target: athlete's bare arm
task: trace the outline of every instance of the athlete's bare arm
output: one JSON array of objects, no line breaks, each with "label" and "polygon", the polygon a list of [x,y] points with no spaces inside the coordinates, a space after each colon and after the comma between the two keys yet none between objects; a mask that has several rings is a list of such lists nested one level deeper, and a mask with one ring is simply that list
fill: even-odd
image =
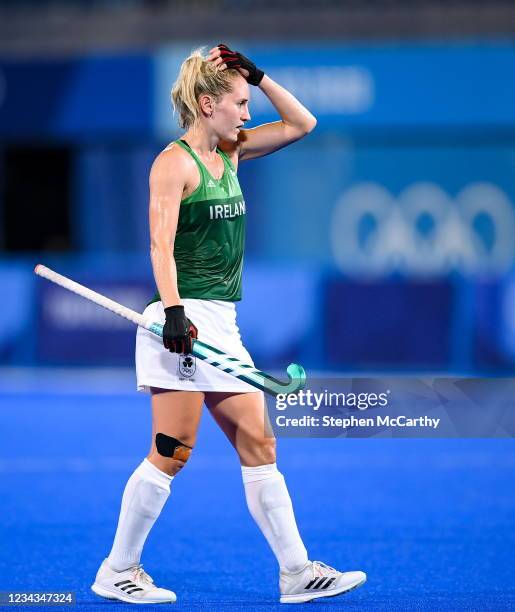
[{"label": "athlete's bare arm", "polygon": [[259,86],[271,102],[281,117],[280,121],[262,125],[251,129],[241,131],[239,137],[239,157],[242,161],[267,155],[292,143],[303,137],[313,130],[317,122],[316,118],[289,92],[265,74]]},{"label": "athlete's bare arm", "polygon": [[[222,142],[219,146],[233,158],[238,158],[243,161],[267,155],[298,140],[313,130],[317,122],[315,117],[289,92],[265,74],[258,85],[263,92],[268,98],[281,117],[280,121],[262,125],[248,130],[241,130],[236,143]],[[227,65],[221,55],[220,47],[215,47],[210,50],[209,59],[222,70],[227,69]],[[249,77],[249,72],[242,67],[237,68],[245,79]],[[256,65],[252,64],[253,69]]]},{"label": "athlete's bare arm", "polygon": [[151,246],[151,258],[154,275],[158,290],[165,308],[180,303],[180,297],[178,292],[176,267],[173,255],[173,249],[179,214],[181,200],[188,187],[190,172],[190,165],[178,147],[174,146],[164,151],[157,157],[152,167],[150,175],[150,197],[149,214]]}]

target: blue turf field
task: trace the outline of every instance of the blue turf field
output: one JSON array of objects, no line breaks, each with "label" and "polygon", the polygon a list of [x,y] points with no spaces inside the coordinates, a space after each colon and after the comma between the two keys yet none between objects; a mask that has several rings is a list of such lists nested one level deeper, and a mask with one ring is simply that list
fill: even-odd
[{"label": "blue turf field", "polygon": [[[280,440],[278,464],[288,483],[300,529],[311,557],[345,569],[364,569],[368,574],[367,585],[346,595],[307,605],[329,610],[515,610],[515,444],[513,440]],[[14,392],[5,384],[0,395],[2,438],[0,457],[0,488],[2,516],[0,523],[0,590],[75,590],[80,610],[130,609],[130,604],[116,604],[96,597],[89,588],[101,559],[108,553],[114,533],[121,496],[127,478],[148,450],[150,425],[148,397],[131,392],[85,390],[70,384],[58,391],[43,377],[36,391]],[[173,610],[247,611],[279,609],[276,562],[247,511],[237,458],[206,410],[197,446],[188,467],[173,481],[171,498],[148,540],[142,561],[157,583],[175,590],[179,599]]]}]

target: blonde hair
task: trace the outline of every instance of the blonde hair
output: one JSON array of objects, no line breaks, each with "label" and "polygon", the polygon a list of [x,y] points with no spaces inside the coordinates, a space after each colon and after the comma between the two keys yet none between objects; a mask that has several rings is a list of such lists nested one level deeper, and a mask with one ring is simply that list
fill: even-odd
[{"label": "blonde hair", "polygon": [[224,94],[232,91],[232,80],[241,73],[234,69],[221,70],[203,55],[204,48],[199,48],[191,53],[189,57],[185,59],[181,66],[179,75],[172,88],[171,96],[174,112],[179,113],[179,124],[181,128],[188,129],[200,118],[199,96],[207,94],[212,96],[217,100]]}]

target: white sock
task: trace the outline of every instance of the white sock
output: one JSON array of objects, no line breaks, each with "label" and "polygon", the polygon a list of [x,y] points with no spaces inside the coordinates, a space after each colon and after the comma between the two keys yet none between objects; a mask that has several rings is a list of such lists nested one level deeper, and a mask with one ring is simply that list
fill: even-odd
[{"label": "white sock", "polygon": [[283,476],[277,469],[276,463],[254,467],[248,467],[242,466],[242,473],[248,509],[267,540],[277,559],[281,570],[291,573],[299,571],[308,562],[308,556],[297,527],[293,511],[292,504]]},{"label": "white sock", "polygon": [[114,571],[122,571],[135,565],[139,564],[144,543],[151,529],[158,517],[170,493],[170,484],[173,477],[161,471],[145,458],[131,476],[128,481],[123,494],[118,525],[112,549],[108,557],[108,564]]}]

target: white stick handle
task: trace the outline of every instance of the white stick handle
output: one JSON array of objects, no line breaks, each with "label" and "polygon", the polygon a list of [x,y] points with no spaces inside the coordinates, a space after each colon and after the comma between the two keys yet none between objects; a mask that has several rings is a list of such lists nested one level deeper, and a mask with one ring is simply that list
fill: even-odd
[{"label": "white stick handle", "polygon": [[[198,340],[193,341],[192,354],[213,366],[257,388],[275,396],[279,393],[295,393],[305,385],[306,377],[304,369],[299,364],[290,364],[287,369],[289,381],[284,383],[250,365],[244,363],[239,360],[224,353],[217,349]],[[61,275],[39,263],[35,268],[34,272],[38,275],[51,281],[84,298],[89,300],[122,317],[162,337],[163,333],[163,324],[145,319],[144,316],[68,278]]]},{"label": "white stick handle", "polygon": [[146,321],[143,315],[132,310],[70,279],[65,277],[41,264],[38,264],[35,268],[34,273],[47,279],[77,294],[134,323],[139,326],[147,328],[152,323]]}]

